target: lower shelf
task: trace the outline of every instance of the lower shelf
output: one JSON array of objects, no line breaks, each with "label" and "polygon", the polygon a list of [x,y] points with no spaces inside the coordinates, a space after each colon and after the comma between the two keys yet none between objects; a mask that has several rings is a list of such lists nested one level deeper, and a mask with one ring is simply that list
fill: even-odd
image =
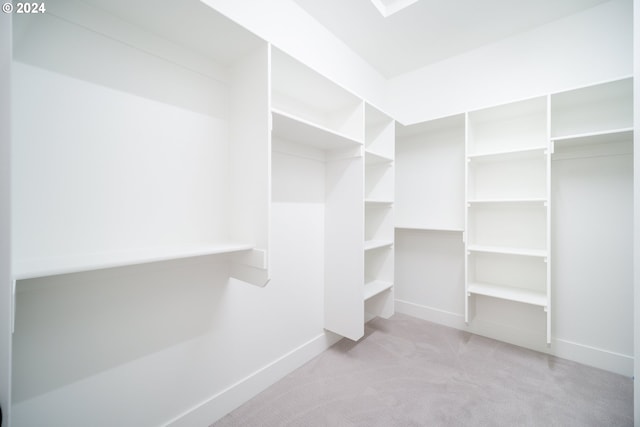
[{"label": "lower shelf", "polygon": [[14,280],[20,280],[64,274],[141,264],[202,256],[240,252],[254,249],[252,244],[222,244],[217,245],[176,248],[153,248],[123,251],[119,252],[82,254],[72,256],[56,257],[15,261],[13,268],[13,274]]},{"label": "lower shelf", "polygon": [[390,289],[393,285],[393,283],[384,281],[376,280],[365,283],[364,290],[364,299],[365,301],[381,293]]},{"label": "lower shelf", "polygon": [[484,283],[469,283],[467,286],[467,293],[488,296],[507,300],[529,304],[544,307],[548,306],[548,298],[545,292],[537,291],[509,286]]}]

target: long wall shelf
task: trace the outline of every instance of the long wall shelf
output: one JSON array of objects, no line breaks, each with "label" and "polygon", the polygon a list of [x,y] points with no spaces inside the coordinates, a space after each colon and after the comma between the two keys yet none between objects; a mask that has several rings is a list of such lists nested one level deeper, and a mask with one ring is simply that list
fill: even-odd
[{"label": "long wall shelf", "polygon": [[226,254],[253,250],[253,244],[227,244],[185,248],[153,248],[107,253],[82,254],[73,256],[16,261],[13,267],[14,279],[21,280],[58,275],[134,265],[211,255]]}]

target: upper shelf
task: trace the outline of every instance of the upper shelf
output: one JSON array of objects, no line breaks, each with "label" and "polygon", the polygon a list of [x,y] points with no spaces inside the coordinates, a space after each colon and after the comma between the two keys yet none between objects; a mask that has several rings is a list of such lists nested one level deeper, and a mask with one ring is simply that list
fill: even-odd
[{"label": "upper shelf", "polygon": [[627,78],[610,82],[572,90],[551,95],[551,138],[555,140],[573,135],[590,134],[609,132],[619,129],[625,129],[633,127],[633,78]]},{"label": "upper shelf", "polygon": [[344,88],[279,49],[272,47],[272,106],[278,111],[291,116],[301,118],[306,122],[357,141],[364,142],[364,102]]},{"label": "upper shelf", "polygon": [[363,145],[360,141],[353,139],[346,135],[338,133],[328,128],[323,127],[291,114],[275,109],[272,110],[273,124],[273,133],[277,136],[289,141],[300,143],[322,149],[327,150],[353,147]]},{"label": "upper shelf", "polygon": [[220,254],[225,254],[252,250],[254,245],[248,244],[231,243],[222,245],[199,246],[180,248],[153,248],[107,253],[99,253],[81,254],[73,256],[55,257],[38,259],[16,260],[13,266],[13,274],[14,280],[20,280],[51,276],[141,264]]}]

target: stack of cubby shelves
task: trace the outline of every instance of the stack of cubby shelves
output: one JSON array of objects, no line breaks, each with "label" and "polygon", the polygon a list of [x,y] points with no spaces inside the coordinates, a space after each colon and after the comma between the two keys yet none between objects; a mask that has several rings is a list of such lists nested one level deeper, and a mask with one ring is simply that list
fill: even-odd
[{"label": "stack of cubby shelves", "polygon": [[[272,142],[274,154],[287,156],[291,161],[274,164],[274,172],[286,180],[316,193],[314,201],[324,205],[324,272],[325,294],[325,328],[355,341],[363,336],[366,314],[389,316],[393,313],[393,204],[393,181],[394,121],[384,114],[315,71],[276,48],[272,48]],[[296,200],[295,189],[291,188],[288,194],[279,190],[278,197],[292,201]]]},{"label": "stack of cubby shelves", "polygon": [[466,242],[466,278],[465,321],[469,321],[474,308],[471,298],[481,295],[545,307],[547,314],[547,342],[550,342],[550,275],[549,258],[550,206],[549,202],[550,156],[548,145],[548,118],[547,97],[534,99],[468,113],[467,141]]},{"label": "stack of cubby shelves", "polygon": [[394,269],[394,254],[393,250],[394,236],[393,204],[394,198],[394,155],[395,123],[393,119],[368,104],[366,108],[365,145],[365,260],[365,284],[364,289],[365,311],[370,316],[390,317],[394,311],[394,295],[393,291]]}]

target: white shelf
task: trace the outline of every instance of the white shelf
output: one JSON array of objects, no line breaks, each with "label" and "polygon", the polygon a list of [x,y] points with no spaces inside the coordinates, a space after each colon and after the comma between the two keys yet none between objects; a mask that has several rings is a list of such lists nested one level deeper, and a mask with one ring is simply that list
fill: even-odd
[{"label": "white shelf", "polygon": [[427,231],[442,232],[464,232],[463,228],[453,228],[437,227],[423,226],[415,225],[417,226],[407,225],[395,225],[394,229],[407,230]]},{"label": "white shelf", "polygon": [[248,244],[226,244],[219,245],[178,248],[154,248],[105,253],[82,254],[74,256],[56,257],[16,261],[13,266],[13,276],[15,280],[20,280],[74,273],[141,264],[181,259],[201,256],[223,254],[252,250],[254,245]]},{"label": "white shelf", "polygon": [[530,157],[546,154],[547,148],[546,146],[540,146],[538,147],[532,147],[521,149],[498,151],[469,155],[466,157],[472,161],[499,161]]},{"label": "white shelf", "polygon": [[392,205],[394,202],[391,200],[386,200],[370,199],[366,199],[363,201],[367,204],[374,205]]},{"label": "white shelf", "polygon": [[391,164],[393,161],[393,159],[389,157],[373,152],[369,150],[365,150],[365,163],[368,165]]},{"label": "white shelf", "polygon": [[490,199],[475,199],[466,201],[469,204],[543,204],[547,202],[547,199],[543,198],[494,198]]},{"label": "white shelf", "polygon": [[467,250],[471,252],[478,252],[491,253],[511,255],[516,255],[538,257],[547,257],[547,251],[540,249],[519,248],[507,247],[496,246],[476,245],[468,245]]},{"label": "white shelf", "polygon": [[389,247],[393,245],[393,241],[379,240],[369,240],[364,242],[364,250],[366,251],[380,248]]},{"label": "white shelf", "polygon": [[468,293],[487,296],[534,305],[545,307],[548,305],[548,299],[545,292],[537,291],[509,286],[474,282],[468,284],[467,289]]},{"label": "white shelf", "polygon": [[591,140],[600,141],[602,136],[603,138],[608,139],[613,136],[620,136],[621,138],[632,137],[633,133],[633,127],[627,127],[621,128],[600,131],[558,136],[550,138],[556,143],[565,141],[578,140]]},{"label": "white shelf", "polygon": [[322,149],[337,149],[361,146],[362,142],[353,139],[343,134],[338,133],[326,127],[320,126],[302,118],[286,113],[276,109],[272,109],[273,127],[273,134],[289,141],[300,143]]},{"label": "white shelf", "polygon": [[371,298],[379,294],[392,288],[393,284],[392,282],[388,282],[379,280],[375,280],[365,283],[364,288],[364,300],[366,301]]}]

